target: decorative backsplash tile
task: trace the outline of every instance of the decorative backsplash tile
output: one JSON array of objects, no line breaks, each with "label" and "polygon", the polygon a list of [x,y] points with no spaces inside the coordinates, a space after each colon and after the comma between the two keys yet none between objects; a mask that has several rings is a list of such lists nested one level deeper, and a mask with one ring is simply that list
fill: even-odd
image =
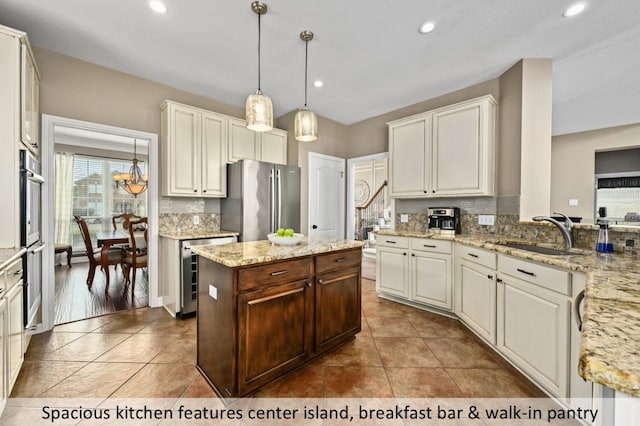
[{"label": "decorative backsplash tile", "polygon": [[[520,222],[518,214],[501,214],[496,216],[495,226],[478,225],[478,214],[461,214],[461,234],[468,234],[494,236],[499,235],[507,238],[522,239],[560,245],[564,244],[563,236],[553,224],[546,222]],[[638,255],[640,246],[640,228],[636,231],[628,228],[618,231],[614,227],[609,229],[609,237],[614,246],[616,252]],[[416,213],[396,212],[395,227],[396,231],[419,232],[426,232],[428,225],[428,215],[424,213]],[[598,236],[598,227],[591,225],[578,225],[573,227],[572,232],[573,241],[576,248],[591,250],[595,249]],[[403,214],[407,215],[409,220],[405,223],[401,222],[399,217]]]},{"label": "decorative backsplash tile", "polygon": [[[163,233],[195,233],[203,231],[214,231],[216,232],[220,230],[220,213],[159,213],[159,232]],[[199,223],[194,225],[194,216],[198,216]]]}]

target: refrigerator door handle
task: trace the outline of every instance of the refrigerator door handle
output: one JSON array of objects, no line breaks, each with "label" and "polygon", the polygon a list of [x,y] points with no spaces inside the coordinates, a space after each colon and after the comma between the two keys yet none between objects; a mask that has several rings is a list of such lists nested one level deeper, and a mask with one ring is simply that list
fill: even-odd
[{"label": "refrigerator door handle", "polygon": [[276,232],[275,223],[275,182],[274,171],[272,168],[269,173],[270,185],[270,233]]},{"label": "refrigerator door handle", "polygon": [[276,226],[274,230],[281,228],[282,201],[282,191],[281,170],[277,169],[276,173],[277,187],[277,202],[278,200],[277,209],[277,221]]}]

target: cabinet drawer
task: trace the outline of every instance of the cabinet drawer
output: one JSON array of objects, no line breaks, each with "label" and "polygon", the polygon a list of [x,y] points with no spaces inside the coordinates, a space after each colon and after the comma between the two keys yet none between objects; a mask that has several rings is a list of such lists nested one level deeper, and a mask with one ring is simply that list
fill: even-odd
[{"label": "cabinet drawer", "polygon": [[2,281],[0,284],[0,288],[4,287],[4,291],[7,291],[13,287],[17,283],[21,283],[23,275],[22,267],[23,267],[22,259],[17,259],[6,268],[3,274],[4,276]]},{"label": "cabinet drawer", "polygon": [[446,254],[451,254],[452,250],[452,245],[451,241],[438,240],[432,239],[416,238],[412,238],[410,242],[412,250],[441,253]]},{"label": "cabinet drawer", "polygon": [[320,274],[325,272],[353,267],[359,267],[361,264],[361,260],[362,254],[360,248],[355,250],[350,250],[335,252],[324,255],[318,255],[315,261],[316,273]]},{"label": "cabinet drawer", "polygon": [[496,269],[496,253],[489,251],[477,248],[464,245],[458,244],[456,250],[456,254],[460,259],[464,259],[481,265],[491,269]]},{"label": "cabinet drawer", "polygon": [[401,248],[409,248],[409,238],[405,237],[390,235],[376,235],[376,246],[390,247]]},{"label": "cabinet drawer", "polygon": [[243,291],[256,288],[269,286],[273,284],[303,279],[308,278],[311,274],[311,258],[293,260],[266,264],[262,266],[254,266],[238,270],[238,290]]},{"label": "cabinet drawer", "polygon": [[570,274],[568,271],[563,271],[555,269],[539,264],[530,262],[501,254],[498,257],[498,271],[537,285],[562,294],[571,295]]}]

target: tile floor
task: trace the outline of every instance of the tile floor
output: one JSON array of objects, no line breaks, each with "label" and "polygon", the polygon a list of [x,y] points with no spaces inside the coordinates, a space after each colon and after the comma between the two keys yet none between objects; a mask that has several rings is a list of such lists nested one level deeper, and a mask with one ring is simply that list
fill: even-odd
[{"label": "tile floor", "polygon": [[[374,281],[363,280],[363,310],[362,331],[355,339],[303,368],[261,389],[256,395],[260,397],[357,398],[514,397],[518,398],[543,397],[543,393],[511,367],[456,320],[377,298]],[[184,398],[215,397],[214,393],[195,368],[196,354],[196,319],[175,320],[162,308],[140,308],[58,326],[51,332],[33,336],[24,364],[11,397],[120,398],[141,397]]]}]

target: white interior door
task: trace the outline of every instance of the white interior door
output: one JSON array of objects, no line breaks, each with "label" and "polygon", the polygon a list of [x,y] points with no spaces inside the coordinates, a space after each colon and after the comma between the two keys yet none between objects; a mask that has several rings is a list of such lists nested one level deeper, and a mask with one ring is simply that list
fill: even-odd
[{"label": "white interior door", "polygon": [[314,236],[344,238],[345,198],[345,159],[309,152],[309,205],[308,236]]}]

